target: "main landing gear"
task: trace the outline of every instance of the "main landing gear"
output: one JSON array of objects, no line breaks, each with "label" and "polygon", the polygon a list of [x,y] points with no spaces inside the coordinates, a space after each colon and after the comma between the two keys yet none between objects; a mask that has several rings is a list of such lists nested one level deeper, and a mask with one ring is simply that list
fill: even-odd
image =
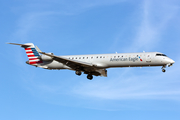
[{"label": "main landing gear", "polygon": [[92,80],[93,78],[94,77],[90,74],[88,74],[87,77],[87,79]]},{"label": "main landing gear", "polygon": [[75,74],[79,76],[83,73],[80,71],[76,71]]},{"label": "main landing gear", "polygon": [[[89,74],[87,75],[87,79],[92,80],[93,79],[93,75]],[[75,74],[79,76],[83,73],[82,72],[78,70],[74,72],[76,73]]]}]

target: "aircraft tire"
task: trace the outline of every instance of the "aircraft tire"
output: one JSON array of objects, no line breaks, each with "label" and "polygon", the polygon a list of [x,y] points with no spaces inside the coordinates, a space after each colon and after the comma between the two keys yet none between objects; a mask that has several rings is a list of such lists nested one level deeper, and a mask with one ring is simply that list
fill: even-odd
[{"label": "aircraft tire", "polygon": [[79,76],[83,73],[80,71],[76,71],[75,74]]},{"label": "aircraft tire", "polygon": [[93,76],[89,74],[87,75],[87,79],[92,80],[93,78]]},{"label": "aircraft tire", "polygon": [[166,70],[164,69],[162,69],[162,72],[166,72]]}]

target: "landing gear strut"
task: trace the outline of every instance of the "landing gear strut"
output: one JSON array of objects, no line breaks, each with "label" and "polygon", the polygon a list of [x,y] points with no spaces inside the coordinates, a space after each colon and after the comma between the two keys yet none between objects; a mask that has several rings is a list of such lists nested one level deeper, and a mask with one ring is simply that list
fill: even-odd
[{"label": "landing gear strut", "polygon": [[93,78],[94,77],[90,74],[88,74],[87,77],[87,79],[92,80]]},{"label": "landing gear strut", "polygon": [[163,68],[167,67],[165,66],[162,67],[162,72],[166,72],[167,71]]},{"label": "landing gear strut", "polygon": [[75,74],[79,76],[83,73],[80,71],[76,71]]}]

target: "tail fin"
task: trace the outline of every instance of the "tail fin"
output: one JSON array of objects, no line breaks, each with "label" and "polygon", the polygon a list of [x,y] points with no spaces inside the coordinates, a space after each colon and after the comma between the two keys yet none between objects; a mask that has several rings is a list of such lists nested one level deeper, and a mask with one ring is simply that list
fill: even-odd
[{"label": "tail fin", "polygon": [[32,64],[36,64],[43,63],[43,62],[40,58],[40,54],[39,53],[36,49],[33,43],[19,44],[13,43],[9,43],[7,44],[19,45],[25,49],[27,56],[29,60],[29,64],[34,65]]},{"label": "tail fin", "polygon": [[33,43],[27,43],[24,45],[31,45],[29,47],[25,47],[25,50],[27,55],[29,59],[29,64],[35,64],[42,63],[44,62],[40,59],[40,55],[36,49]]}]

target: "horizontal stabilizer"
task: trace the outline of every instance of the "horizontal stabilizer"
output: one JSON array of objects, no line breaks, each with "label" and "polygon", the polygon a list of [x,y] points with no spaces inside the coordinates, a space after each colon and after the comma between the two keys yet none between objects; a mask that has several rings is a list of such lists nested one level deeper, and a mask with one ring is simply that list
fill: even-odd
[{"label": "horizontal stabilizer", "polygon": [[30,47],[31,45],[22,44],[12,43],[8,43],[6,44],[18,45],[22,47]]}]

